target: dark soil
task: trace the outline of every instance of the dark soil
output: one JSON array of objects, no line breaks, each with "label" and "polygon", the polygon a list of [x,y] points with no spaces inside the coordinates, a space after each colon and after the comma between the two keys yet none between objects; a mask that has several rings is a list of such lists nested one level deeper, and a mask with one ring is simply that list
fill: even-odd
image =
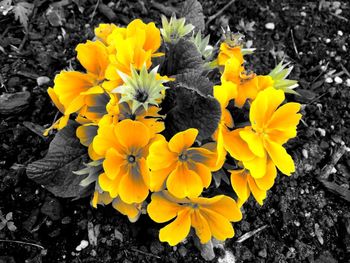
[{"label": "dark soil", "polygon": [[[297,172],[290,177],[279,175],[262,208],[252,199],[244,207],[244,219],[235,225],[236,236],[225,244],[225,248],[232,251],[238,262],[350,262],[350,208],[349,201],[350,163],[350,151],[343,151],[339,160],[333,161],[332,156],[345,146],[350,146],[350,59],[349,55],[350,13],[349,2],[344,0],[338,2],[281,0],[277,1],[248,1],[238,0],[208,24],[206,32],[212,35],[212,45],[219,39],[221,27],[229,25],[233,31],[240,29],[258,50],[249,58],[250,66],[260,73],[267,73],[285,56],[295,65],[291,78],[300,80],[299,96],[290,96],[290,100],[297,100],[303,104],[303,121],[299,124],[298,137],[290,142],[287,147],[297,164]],[[57,20],[47,15],[48,8],[54,1],[37,0],[30,20],[28,35],[14,18],[13,14],[0,15],[0,94],[28,91],[31,97],[28,103],[0,117],[0,211],[5,215],[11,211],[17,231],[11,231],[5,227],[0,233],[0,240],[15,240],[41,245],[44,249],[28,245],[0,241],[0,262],[191,262],[204,262],[191,240],[176,247],[171,247],[158,241],[159,226],[143,215],[136,224],[129,223],[128,219],[109,207],[91,208],[88,198],[77,200],[58,199],[26,177],[25,168],[27,164],[44,156],[52,137],[46,138],[39,135],[41,131],[52,123],[57,112],[46,93],[47,86],[53,85],[53,78],[59,71],[71,65],[77,69],[74,49],[77,44],[93,38],[93,28],[102,22],[112,22],[124,25],[138,16],[147,22],[153,20],[159,23],[161,11],[167,15],[171,14],[170,4],[176,5],[178,1],[167,1],[159,6],[145,0],[131,1],[118,1],[107,10],[114,10],[115,16],[108,13],[100,6],[107,1],[81,0],[56,2],[57,13],[62,19],[62,26],[56,25]],[[210,17],[223,8],[228,0],[202,1],[205,17]],[[92,226],[96,229],[98,246],[91,245],[79,252],[75,249],[82,240],[88,240],[88,231]],[[325,165],[332,168],[327,181],[333,183],[332,191],[317,179],[326,172]],[[236,242],[242,235],[266,225],[264,229],[241,243]],[[40,85],[36,84],[39,76],[47,76],[50,82]],[[264,26],[271,21],[276,27],[272,31]],[[334,81],[337,75],[344,82],[339,84]],[[253,31],[246,24],[250,22],[254,22]],[[246,26],[237,28],[241,19]],[[216,250],[218,255],[224,255],[223,251]]]}]

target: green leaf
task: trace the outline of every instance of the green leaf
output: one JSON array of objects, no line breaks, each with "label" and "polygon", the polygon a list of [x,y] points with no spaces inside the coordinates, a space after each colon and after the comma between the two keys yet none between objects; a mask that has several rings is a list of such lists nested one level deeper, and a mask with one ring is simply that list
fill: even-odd
[{"label": "green leaf", "polygon": [[19,20],[20,22],[27,31],[28,29],[28,23],[29,17],[31,14],[33,10],[34,6],[35,5],[30,3],[24,2],[19,2],[14,6],[13,10],[16,20]]},{"label": "green leaf", "polygon": [[168,75],[168,76],[180,74],[190,70],[196,70],[201,72],[203,69],[204,61],[200,53],[194,43],[188,40],[181,39],[177,42],[168,45],[168,48],[164,62],[162,66],[162,74]]},{"label": "green leaf", "polygon": [[86,177],[86,174],[74,174],[73,171],[81,170],[84,166],[83,163],[88,161],[87,148],[81,145],[79,140],[76,136],[77,123],[71,121],[68,125],[56,134],[49,147],[48,152],[44,158],[28,165],[26,170],[29,178],[41,185],[58,197],[83,197],[89,195],[91,192],[91,187],[83,187],[78,184]]},{"label": "green leaf", "polygon": [[195,26],[195,32],[202,31],[204,31],[205,27],[204,17],[202,5],[196,0],[186,0],[181,8],[179,17],[183,17],[186,18],[187,23],[189,23]]},{"label": "green leaf", "polygon": [[168,84],[172,87],[166,91],[165,103],[167,107],[163,107],[168,111],[165,121],[166,130],[164,134],[168,137],[172,136],[176,133],[191,128],[197,128],[199,131],[198,140],[203,140],[208,138],[213,134],[217,127],[221,116],[221,110],[219,102],[212,96],[212,88],[213,84],[206,78],[200,75],[198,71],[193,70],[183,74],[175,76],[176,81]]}]

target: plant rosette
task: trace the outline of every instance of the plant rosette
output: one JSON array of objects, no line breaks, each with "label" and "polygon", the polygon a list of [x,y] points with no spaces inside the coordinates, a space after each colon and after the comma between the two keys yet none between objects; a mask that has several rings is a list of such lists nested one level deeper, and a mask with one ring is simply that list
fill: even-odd
[{"label": "plant rosette", "polygon": [[[196,0],[184,1],[180,18],[173,17],[169,20],[163,16],[161,29],[152,22],[147,24],[139,19],[132,20],[125,28],[111,24],[100,24],[95,30],[95,40],[79,44],[76,48],[77,59],[86,71],[63,70],[55,77],[54,86],[48,89],[48,94],[62,115],[44,134],[51,134],[53,129],[58,130],[45,157],[28,165],[27,173],[30,178],[44,186],[56,196],[75,198],[91,196],[91,204],[95,209],[99,205],[111,205],[133,223],[144,213],[157,223],[169,223],[160,230],[159,239],[174,246],[191,236],[204,245],[213,240],[223,241],[234,236],[233,222],[242,220],[241,208],[251,195],[262,206],[269,190],[273,185],[278,171],[289,176],[295,171],[294,161],[283,146],[290,139],[296,137],[298,124],[301,118],[300,104],[292,102],[285,103],[285,93],[295,93],[296,81],[287,78],[293,68],[282,62],[267,75],[259,75],[245,69],[245,55],[251,55],[252,50],[245,49],[242,35],[226,30],[223,34],[222,41],[216,46],[209,46],[209,36],[202,37],[204,29],[204,18],[201,6]],[[213,84],[214,79],[221,79],[218,85]]]}]

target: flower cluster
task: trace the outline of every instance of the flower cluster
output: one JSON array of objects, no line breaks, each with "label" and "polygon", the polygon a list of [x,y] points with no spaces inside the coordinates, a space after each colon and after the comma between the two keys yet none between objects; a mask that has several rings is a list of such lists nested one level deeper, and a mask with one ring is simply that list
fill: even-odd
[{"label": "flower cluster", "polygon": [[[299,113],[300,105],[296,103],[287,103],[280,106],[285,100],[285,92],[292,92],[297,82],[286,79],[291,69],[281,62],[269,75],[257,75],[244,68],[244,55],[251,52],[243,48],[242,35],[225,32],[223,41],[218,48],[208,46],[209,37],[202,38],[200,32],[189,34],[196,29],[183,18],[177,19],[173,16],[169,21],[163,16],[163,28],[158,29],[153,22],[146,24],[138,18],[125,27],[119,27],[113,24],[101,24],[95,31],[95,41],[88,41],[76,47],[77,57],[85,72],[65,70],[56,75],[53,88],[48,88],[48,93],[62,115],[45,133],[53,129],[63,129],[71,116],[79,125],[75,132],[82,145],[86,146],[91,162],[83,169],[74,173],[89,175],[81,182],[81,186],[94,185],[92,206],[112,204],[115,209],[128,217],[134,223],[142,213],[147,213],[155,222],[162,223],[174,220],[160,230],[159,239],[175,246],[189,235],[192,226],[201,243],[208,243],[213,237],[221,241],[234,236],[232,223],[242,219],[240,208],[247,200],[251,193],[260,205],[273,185],[278,170],[287,175],[295,171],[293,160],[283,147],[288,140],[296,136],[296,128],[301,117]],[[210,99],[221,111],[218,122],[213,124],[216,130],[207,138],[202,138],[200,128],[188,126],[175,132],[165,120],[170,108],[184,107],[187,112],[195,111],[191,106],[175,99],[173,94],[182,88],[204,100]],[[208,87],[207,94],[189,86],[182,75],[167,72],[170,63],[177,59],[167,60],[167,52],[177,51],[182,39],[188,40],[195,49],[206,68],[219,68],[222,84]],[[214,194],[220,192],[212,182],[218,170],[231,175],[232,192],[228,195]],[[233,111],[248,111],[249,107],[249,122],[239,128]],[[192,74],[197,74],[199,79],[204,78],[204,72],[191,70]],[[181,117],[169,119],[173,123],[181,122]],[[216,49],[217,58],[213,58]]]}]

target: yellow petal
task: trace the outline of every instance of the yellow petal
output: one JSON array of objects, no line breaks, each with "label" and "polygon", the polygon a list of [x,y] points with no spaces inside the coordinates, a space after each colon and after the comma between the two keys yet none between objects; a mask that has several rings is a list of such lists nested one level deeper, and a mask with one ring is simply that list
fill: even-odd
[{"label": "yellow petal", "polygon": [[65,112],[65,108],[64,107],[59,100],[59,99],[53,88],[49,87],[47,91],[52,101],[62,114],[63,113]]},{"label": "yellow petal", "polygon": [[130,149],[132,148],[139,149],[145,147],[148,143],[150,139],[150,134],[148,128],[142,123],[137,121],[129,120],[131,119],[126,119],[116,124],[115,130],[116,136],[121,145],[122,145],[126,148]]},{"label": "yellow petal", "polygon": [[300,104],[298,103],[294,103],[290,102],[282,106],[275,111],[272,116],[268,124],[268,129],[288,130],[289,129],[296,130],[296,126],[297,126],[302,116],[301,114],[297,114],[298,111],[300,111]]},{"label": "yellow petal", "polygon": [[79,126],[76,130],[76,135],[79,139],[81,144],[88,147],[92,142],[97,133],[98,126],[94,125],[81,125],[83,126]]},{"label": "yellow petal", "polygon": [[265,157],[257,157],[257,155],[254,159],[247,161],[243,161],[244,167],[249,170],[250,174],[255,178],[260,178],[264,176],[266,172],[267,160],[267,155],[263,156]]},{"label": "yellow petal", "polygon": [[267,124],[273,113],[277,108],[281,104],[285,98],[283,90],[277,90],[271,87],[264,90],[259,93],[254,101],[252,102],[250,110],[250,121],[252,125],[253,129],[257,130],[259,128],[263,128]]},{"label": "yellow petal", "polygon": [[266,197],[266,191],[264,190],[259,189],[255,182],[254,178],[253,178],[249,176],[248,175],[247,180],[249,185],[250,191],[251,189],[252,194],[256,200],[260,205],[263,205],[263,201]]},{"label": "yellow petal", "polygon": [[165,141],[165,139],[161,139],[154,142],[153,142],[149,148],[149,154],[147,158],[147,163],[151,170],[160,170],[166,168],[170,166],[178,161],[178,156],[177,154],[170,151],[168,147],[168,142]]},{"label": "yellow petal", "polygon": [[170,139],[169,143],[169,147],[170,151],[180,154],[185,150],[186,150],[192,146],[198,134],[198,130],[193,128],[191,128],[184,131],[180,132],[176,134]]},{"label": "yellow petal", "polygon": [[240,137],[239,132],[243,130],[244,129],[236,129],[235,131],[229,132],[225,138],[225,147],[226,149],[232,157],[238,160],[244,161],[247,160],[251,160],[255,157],[251,150],[249,148],[248,144]]},{"label": "yellow petal", "polygon": [[165,197],[162,192],[158,192],[153,194],[152,195],[150,204],[147,207],[147,211],[152,220],[158,223],[163,223],[168,221],[174,218],[178,213],[184,209],[184,207],[174,202],[172,202]]},{"label": "yellow petal", "polygon": [[223,241],[227,238],[232,238],[234,235],[234,230],[232,225],[230,221],[226,218],[220,214],[214,211],[207,208],[201,208],[200,211],[201,213],[208,223],[212,236],[219,240]]},{"label": "yellow petal", "polygon": [[178,163],[173,163],[173,164],[166,168],[158,170],[152,170],[150,173],[150,190],[154,192],[157,192],[165,189],[166,185],[166,180],[172,171],[176,168],[177,164]]},{"label": "yellow petal", "polygon": [[120,153],[122,149],[123,148],[118,141],[116,134],[114,130],[114,125],[104,125],[99,127],[97,134],[94,138],[92,143],[93,147],[93,149],[97,154],[101,156],[105,156],[107,150],[110,148],[118,149]]},{"label": "yellow petal", "polygon": [[247,181],[246,171],[244,169],[242,170],[235,170],[231,171],[231,184],[233,189],[241,201],[242,202],[244,203],[248,199],[250,195],[250,191],[248,186]]},{"label": "yellow petal", "polygon": [[152,53],[157,51],[159,48],[161,44],[160,30],[155,26],[154,22],[150,22],[152,23],[148,23],[146,27],[146,39],[144,44],[143,47],[146,50],[151,50],[152,52]]},{"label": "yellow petal", "polygon": [[193,171],[189,170],[184,164],[180,164],[169,176],[166,183],[169,192],[178,198],[191,197],[196,197],[200,195],[203,189],[203,185],[202,180],[198,174]]},{"label": "yellow petal", "polygon": [[110,148],[106,153],[105,159],[103,162],[103,168],[107,176],[112,180],[113,180],[119,175],[120,169],[121,166],[127,164],[127,161],[120,155],[116,149],[112,148]]},{"label": "yellow petal", "polygon": [[149,191],[149,190],[143,178],[145,176],[140,173],[142,172],[139,167],[138,165],[134,164],[132,168],[130,164],[129,167],[128,172],[123,175],[118,188],[119,192],[119,195],[122,201],[128,204],[137,203],[141,203],[147,198]]},{"label": "yellow petal", "polygon": [[203,187],[208,188],[211,182],[212,178],[212,174],[210,169],[206,166],[200,163],[190,162],[189,162],[188,166],[190,170],[192,170],[200,177],[202,181]]},{"label": "yellow petal", "polygon": [[265,151],[262,138],[258,134],[251,130],[250,126],[248,129],[245,129],[239,132],[239,134],[244,141],[248,144],[250,150],[256,155],[260,157],[264,157],[266,153],[265,152]]},{"label": "yellow petal", "polygon": [[215,144],[212,144],[208,143],[199,148],[200,147],[197,147],[189,148],[187,152],[188,158],[190,161],[201,163],[208,167],[211,171],[214,171],[217,161],[217,154],[211,150],[213,149],[211,148],[215,149]]},{"label": "yellow petal", "polygon": [[195,230],[196,234],[200,240],[201,243],[204,244],[208,242],[211,238],[211,232],[208,223],[202,215],[199,210],[200,209],[195,209],[191,216],[191,223]]},{"label": "yellow petal", "polygon": [[259,188],[263,190],[268,190],[273,186],[274,182],[275,179],[277,175],[277,171],[274,163],[269,159],[267,163],[266,174],[261,178],[257,178],[256,177],[255,182],[258,187]]},{"label": "yellow petal", "polygon": [[177,218],[172,222],[166,226],[161,229],[159,233],[159,238],[161,242],[167,242],[172,246],[174,246],[186,238],[190,231],[191,225],[191,218],[190,216],[191,212],[190,207],[179,212]]},{"label": "yellow petal", "polygon": [[103,173],[99,175],[98,179],[98,183],[101,189],[107,192],[112,188],[113,184],[113,180],[109,179],[109,177],[104,173]]},{"label": "yellow petal", "polygon": [[206,208],[215,212],[223,216],[230,221],[236,222],[241,220],[242,218],[242,214],[235,201],[230,197],[223,195],[219,195],[211,198],[205,198],[208,200],[206,205],[203,201],[200,205],[201,208]]},{"label": "yellow petal", "polygon": [[269,155],[274,163],[281,172],[286,175],[291,175],[291,173],[295,171],[295,169],[294,162],[292,158],[281,145],[278,144],[269,140],[265,140],[265,147]]},{"label": "yellow petal", "polygon": [[141,213],[140,209],[138,209],[139,204],[128,204],[124,202],[118,197],[117,198],[113,200],[112,204],[113,208],[114,208],[122,214],[128,216],[130,222],[136,222],[138,219]]},{"label": "yellow petal", "polygon": [[109,35],[113,32],[113,30],[117,28],[117,26],[116,25],[111,23],[112,24],[99,24],[99,26],[93,30],[97,38],[98,37],[102,42],[103,40],[103,43],[107,44],[107,39]]}]

